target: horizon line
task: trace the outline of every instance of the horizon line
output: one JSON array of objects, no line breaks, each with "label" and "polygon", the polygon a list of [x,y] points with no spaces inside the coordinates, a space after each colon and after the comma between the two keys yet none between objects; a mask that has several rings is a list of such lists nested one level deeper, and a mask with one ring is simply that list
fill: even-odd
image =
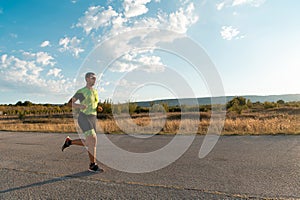
[{"label": "horizon line", "polygon": [[[234,95],[216,96],[211,96],[193,97],[173,98],[169,98],[165,97],[155,99],[145,100],[135,100],[133,101],[129,100],[126,102],[134,102],[136,103],[141,102],[145,102],[162,101],[167,100],[184,99],[194,99],[211,98],[236,97],[240,96],[243,97],[249,97],[251,96],[256,97],[260,97],[277,96],[283,96],[296,95],[300,95],[300,93],[296,93],[292,94],[277,94],[259,95],[260,94],[254,95],[249,95],[251,94],[243,95]],[[45,104],[58,105],[62,105],[68,102],[60,103],[40,102],[38,103],[28,100],[19,100],[14,103],[0,103],[0,105],[6,105],[15,104],[19,102],[23,102],[28,101],[34,104]],[[109,98],[105,99],[103,100],[112,100]],[[126,103],[125,101],[124,103]],[[299,100],[300,102],[300,99]]]}]

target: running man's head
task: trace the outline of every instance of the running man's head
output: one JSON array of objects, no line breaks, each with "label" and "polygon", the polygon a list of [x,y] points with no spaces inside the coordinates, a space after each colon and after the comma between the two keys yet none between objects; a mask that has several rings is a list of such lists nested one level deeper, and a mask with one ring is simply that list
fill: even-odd
[{"label": "running man's head", "polygon": [[96,80],[96,76],[95,73],[91,72],[89,72],[85,74],[85,78],[87,85],[87,87],[91,87],[94,86]]}]

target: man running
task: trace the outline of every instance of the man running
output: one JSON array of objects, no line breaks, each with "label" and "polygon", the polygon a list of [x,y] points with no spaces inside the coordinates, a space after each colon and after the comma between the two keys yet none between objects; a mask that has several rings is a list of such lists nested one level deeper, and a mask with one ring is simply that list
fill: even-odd
[{"label": "man running", "polygon": [[[97,90],[92,87],[95,85],[96,77],[95,73],[91,72],[87,72],[85,76],[86,86],[78,90],[73,97],[69,100],[68,105],[74,109],[78,109],[80,110],[78,118],[78,123],[83,132],[85,136],[85,139],[76,139],[72,140],[69,136],[66,138],[64,143],[62,147],[62,151],[71,145],[86,146],[88,150],[88,153],[90,161],[89,171],[95,172],[100,171],[104,171],[100,168],[99,168],[96,162],[96,150],[97,140],[96,131],[97,111],[101,113],[102,109],[101,106],[98,106],[99,99],[98,95]],[[76,102],[79,101],[79,103]]]}]

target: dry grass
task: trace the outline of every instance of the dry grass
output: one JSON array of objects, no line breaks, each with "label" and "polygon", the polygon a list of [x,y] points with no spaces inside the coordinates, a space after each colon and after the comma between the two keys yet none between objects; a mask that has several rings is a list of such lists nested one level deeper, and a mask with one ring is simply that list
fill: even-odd
[{"label": "dry grass", "polygon": [[[185,113],[184,119],[181,119],[181,113],[168,113],[166,121],[164,121],[164,116],[157,116],[151,119],[148,115],[133,115],[132,118],[122,118],[116,122],[115,120],[110,118],[98,120],[98,126],[101,132],[108,133],[125,133],[150,134],[156,133],[165,134],[184,134],[191,133],[206,134],[210,123],[210,113],[200,113],[201,117],[200,121],[195,118],[196,113]],[[291,108],[287,109],[277,109],[258,112],[246,112],[240,115],[232,113],[227,113],[226,119],[222,131],[222,135],[230,135],[235,134],[242,135],[249,134],[253,135],[264,134],[300,134],[300,108]],[[75,122],[72,118],[33,118],[29,120],[27,118],[23,121],[16,119],[0,119],[0,130],[13,131],[27,131],[48,132],[75,133],[77,124]],[[211,125],[213,131],[218,127],[214,125]]]},{"label": "dry grass", "polygon": [[265,119],[226,119],[223,132],[225,134],[237,134],[241,133],[248,134],[281,134],[279,133],[288,134],[299,134],[300,132],[299,117],[273,117],[275,118]]},{"label": "dry grass", "polygon": [[[242,135],[249,134],[253,135],[264,134],[300,134],[300,116],[284,116],[286,117],[262,118],[255,119],[251,118],[236,118],[234,119],[230,118],[226,118],[222,132],[223,135],[230,135],[235,134]],[[206,134],[209,126],[210,126],[210,120],[208,119],[201,120],[200,122],[196,120],[180,120],[176,119],[166,121],[165,126],[158,132],[162,134],[187,133],[191,133]],[[116,125],[115,121],[111,120],[99,121],[99,125],[105,133],[112,133],[121,132],[121,129]],[[127,120],[124,120],[122,125],[127,124],[124,130],[131,130],[125,132],[136,133],[151,133],[147,130],[147,126],[140,126],[140,129],[136,129],[132,130]],[[148,124],[148,119],[142,119],[142,118],[138,120],[137,124]],[[216,126],[211,126],[212,130],[219,128]],[[179,132],[179,127],[181,128]]]},{"label": "dry grass", "polygon": [[0,122],[0,130],[5,131],[20,131],[41,132],[56,132],[65,133],[76,132],[76,129],[74,121],[71,117],[70,119],[42,119],[44,120],[38,119],[28,121],[24,121],[16,119],[6,119],[8,120],[2,119]]}]

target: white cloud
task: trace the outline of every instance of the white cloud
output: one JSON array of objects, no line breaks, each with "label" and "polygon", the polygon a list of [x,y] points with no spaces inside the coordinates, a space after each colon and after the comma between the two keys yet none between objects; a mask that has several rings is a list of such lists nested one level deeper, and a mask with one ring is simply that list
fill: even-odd
[{"label": "white cloud", "polygon": [[66,50],[68,47],[70,40],[68,37],[66,37],[59,40],[59,45],[64,47],[62,48]]},{"label": "white cloud", "polygon": [[129,81],[125,79],[123,79],[119,80],[116,84],[116,86],[129,88],[133,88],[131,87],[135,88],[139,85],[138,83],[133,81]]},{"label": "white cloud", "polygon": [[40,63],[45,66],[49,65],[54,66],[55,62],[51,61],[55,59],[47,53],[45,52],[38,52],[36,55],[36,62],[39,63]]},{"label": "white cloud", "polygon": [[191,0],[179,0],[179,2],[183,5],[185,5],[191,2]]},{"label": "white cloud", "polygon": [[121,72],[121,73],[125,72],[129,72],[134,70],[138,68],[138,66],[132,63],[128,62],[123,62],[117,61],[114,66],[115,67],[110,68],[110,71],[115,72]]},{"label": "white cloud", "polygon": [[233,7],[245,5],[249,5],[255,7],[259,7],[263,4],[264,4],[266,0],[224,0],[221,2],[216,4],[216,6],[217,10],[221,10],[225,7]]},{"label": "white cloud", "polygon": [[162,19],[154,18],[143,18],[145,19],[138,20],[133,23],[132,29],[138,28],[142,28],[146,27],[151,28],[159,28],[161,27],[163,23],[164,23],[166,22],[162,21],[166,19],[160,20]]},{"label": "white cloud", "polygon": [[217,11],[218,10],[222,10],[225,4],[225,2],[223,2],[216,4]]},{"label": "white cloud", "polygon": [[55,64],[54,58],[46,52],[41,52],[33,53],[29,52],[21,51],[23,56],[24,56],[25,60],[30,60],[36,62],[38,64],[42,64],[42,66],[46,66],[51,65],[49,66],[54,66]]},{"label": "white cloud", "polygon": [[14,82],[18,82],[26,84],[29,84],[33,82],[35,78],[37,78],[39,74],[43,69],[41,66],[37,66],[35,62],[33,61],[29,61],[18,58],[14,56],[10,56],[6,55],[4,59],[2,57],[0,65],[2,69],[0,73],[3,78],[3,80],[8,80]]},{"label": "white cloud", "polygon": [[[232,6],[242,5],[242,4],[247,4],[249,2],[249,0],[233,0],[233,2],[232,2]],[[251,0],[250,1],[251,1]]]},{"label": "white cloud", "polygon": [[40,47],[45,47],[50,46],[50,42],[49,41],[45,41],[41,43]]},{"label": "white cloud", "polygon": [[33,53],[25,52],[19,57],[14,56],[5,54],[1,56],[0,65],[0,76],[2,77],[0,80],[0,91],[7,90],[15,90],[16,88],[24,94],[28,93],[33,94],[45,94],[50,95],[51,93],[55,94],[68,92],[72,88],[72,83],[67,79],[63,79],[63,75],[60,75],[61,70],[56,68],[49,70],[47,80],[43,73],[47,71],[47,67],[44,65],[50,65],[49,57],[48,53],[43,52]]},{"label": "white cloud", "polygon": [[5,13],[3,12],[3,8],[0,8],[0,14],[1,14]]},{"label": "white cloud", "polygon": [[195,14],[195,8],[193,3],[191,3],[185,8],[181,7],[180,9],[175,12],[170,14],[169,17],[169,24],[168,28],[171,30],[176,31],[180,33],[186,33],[189,27],[193,24],[197,22],[199,17]]},{"label": "white cloud", "polygon": [[235,38],[239,35],[240,31],[238,29],[234,28],[231,26],[223,26],[221,31],[221,35],[223,39],[227,40],[231,40]]},{"label": "white cloud", "polygon": [[120,60],[116,61],[114,65],[110,68],[110,71],[115,72],[120,72],[120,73],[133,71],[139,69],[137,70],[148,72],[160,72],[164,71],[165,67],[165,65],[161,62],[161,58],[158,56],[148,55],[142,54],[141,56],[138,52],[133,54],[125,54]]},{"label": "white cloud", "polygon": [[[94,41],[98,42],[102,41],[108,37],[114,35],[127,31],[138,28],[150,28],[167,29],[175,31],[181,33],[186,33],[189,28],[198,21],[198,16],[195,11],[194,3],[186,0],[180,1],[181,5],[178,10],[168,14],[159,9],[157,13],[156,17],[143,17],[138,18],[136,17],[148,12],[148,7],[147,9],[146,4],[152,0],[143,0],[137,1],[125,0],[123,3],[124,14],[123,12],[118,13],[110,6],[106,9],[100,6],[95,6],[89,7],[85,14],[81,17],[75,27],[83,28],[83,29],[87,35],[91,34]],[[100,29],[105,32],[97,35],[101,35],[96,37],[96,34],[92,34],[91,33],[98,30],[101,27],[106,29]]]},{"label": "white cloud", "polygon": [[142,15],[148,12],[148,8],[146,6],[147,3],[151,2],[151,0],[134,0],[136,1],[130,0],[124,0],[123,5],[125,11],[124,16],[128,18],[135,17],[141,15]]},{"label": "white cloud", "polygon": [[116,18],[112,19],[112,23],[115,29],[116,28],[122,27],[125,22],[127,22],[127,19],[122,17],[122,14],[119,14]]},{"label": "white cloud", "polygon": [[60,73],[62,70],[58,68],[52,68],[54,69],[50,69],[47,74],[47,76],[49,76],[53,75],[54,77],[58,77],[62,78],[62,75]]},{"label": "white cloud", "polygon": [[97,30],[99,27],[103,27],[107,26],[111,24],[111,19],[114,17],[118,16],[118,13],[115,11],[113,9],[110,5],[107,10],[104,10],[104,8],[100,6],[91,6],[93,7],[89,7],[84,16],[80,18],[78,23],[76,25],[77,27],[81,27],[85,30],[86,34],[90,34],[90,33],[93,29]]},{"label": "white cloud", "polygon": [[84,48],[83,50],[80,46],[81,40],[76,37],[71,38],[65,37],[66,38],[61,38],[59,41],[59,45],[62,46],[59,50],[62,52],[69,51],[71,52],[73,56],[78,57],[80,53],[84,52]]},{"label": "white cloud", "polygon": [[25,51],[21,51],[23,56],[29,59],[32,59],[36,57],[36,53],[27,52]]},{"label": "white cloud", "polygon": [[[1,63],[4,63],[2,64],[6,63],[6,60],[8,55],[6,54],[5,54],[1,56]],[[5,65],[5,67],[6,67],[6,66]]]},{"label": "white cloud", "polygon": [[[130,28],[127,25],[127,30],[133,29],[140,28],[146,28],[144,27],[150,28],[167,29],[178,32],[179,33],[186,33],[189,28],[198,21],[199,18],[195,11],[194,3],[190,3],[186,4],[185,2],[185,5],[181,7],[176,11],[168,14],[163,12],[159,12],[156,16],[156,18],[152,17],[146,17],[141,19],[133,20],[132,19],[132,24]],[[165,38],[161,38],[162,41]],[[114,31],[115,33],[115,30],[111,30]],[[124,27],[123,30],[125,29],[126,30]]]},{"label": "white cloud", "polygon": [[257,7],[261,6],[265,1],[266,0],[233,0],[232,5],[232,6],[236,6],[243,5],[247,4],[252,6]]},{"label": "white cloud", "polygon": [[138,60],[138,61],[143,67],[140,69],[148,72],[160,72],[164,71],[165,65],[161,62],[161,58],[157,56],[150,56],[142,55]]}]

